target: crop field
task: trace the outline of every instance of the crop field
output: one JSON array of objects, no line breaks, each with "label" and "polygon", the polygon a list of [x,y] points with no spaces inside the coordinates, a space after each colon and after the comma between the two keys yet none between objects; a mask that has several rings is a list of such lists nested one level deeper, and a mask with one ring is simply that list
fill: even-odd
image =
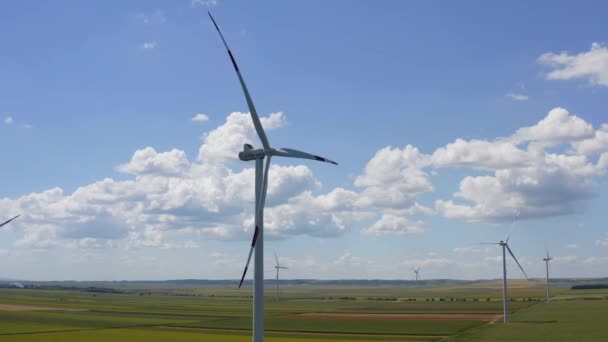
[{"label": "crop field", "polygon": [[[512,323],[502,325],[502,307],[500,282],[488,281],[476,284],[439,286],[284,286],[279,303],[274,300],[274,292],[269,289],[266,298],[266,340],[303,342],[310,341],[454,341],[604,341],[608,335],[608,325],[604,323],[608,313],[608,290],[570,290],[568,286],[557,286],[553,289],[554,301],[548,305],[544,303],[543,282],[512,281],[510,288]],[[113,284],[115,292],[91,291],[85,288],[59,289],[26,289],[0,288],[0,341],[144,341],[148,342],[163,341],[251,341],[251,289],[237,290],[229,287],[193,286],[156,286]]]}]

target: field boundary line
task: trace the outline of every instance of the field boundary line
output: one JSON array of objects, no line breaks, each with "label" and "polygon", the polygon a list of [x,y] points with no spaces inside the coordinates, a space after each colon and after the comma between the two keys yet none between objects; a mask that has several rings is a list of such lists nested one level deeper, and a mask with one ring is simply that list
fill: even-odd
[{"label": "field boundary line", "polygon": [[[437,339],[447,337],[450,335],[401,334],[384,334],[380,333],[376,334],[368,333],[349,333],[333,332],[311,331],[299,331],[277,330],[270,330],[266,329],[265,332],[270,334],[279,335],[300,335],[307,336],[305,335],[318,336],[333,336],[356,337],[372,337],[395,338],[426,338]],[[196,330],[212,332],[214,331],[219,332],[251,333],[251,329],[234,329],[220,328],[198,327],[191,327],[175,325],[156,326],[165,329],[188,330]]]}]

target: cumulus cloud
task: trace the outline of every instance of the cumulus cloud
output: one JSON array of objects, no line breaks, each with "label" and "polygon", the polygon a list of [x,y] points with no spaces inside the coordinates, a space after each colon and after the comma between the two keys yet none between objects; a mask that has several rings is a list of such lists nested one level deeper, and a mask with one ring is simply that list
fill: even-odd
[{"label": "cumulus cloud", "polygon": [[590,156],[595,155],[602,153],[608,152],[608,124],[603,124],[600,129],[596,130],[591,136],[586,139],[573,142],[573,146],[578,153],[584,155]]},{"label": "cumulus cloud", "polygon": [[[261,144],[257,142],[257,136],[249,113],[242,113],[236,112],[230,114],[227,118],[225,123],[204,136],[204,142],[199,151],[198,160],[207,163],[221,163],[238,160],[238,152],[242,151],[243,144],[248,143],[255,146]],[[271,131],[286,124],[286,119],[282,112],[271,113],[270,116],[260,118],[263,126],[266,132]]]},{"label": "cumulus cloud", "polygon": [[[606,124],[596,131],[589,123],[561,108],[555,108],[536,124],[519,129],[511,136],[489,140],[456,140],[426,155],[413,146],[381,148],[368,162],[349,188],[326,189],[306,165],[285,166],[273,164],[270,169],[265,227],[268,238],[283,238],[302,235],[318,237],[333,237],[342,235],[355,227],[363,233],[376,236],[421,234],[429,230],[418,216],[441,214],[445,217],[470,221],[507,221],[563,215],[581,211],[586,200],[595,196],[596,182],[608,169],[608,152],[604,152],[603,142]],[[185,152],[177,149],[159,152],[150,146],[136,151],[129,161],[116,167],[117,171],[127,174],[125,179],[118,180],[107,178],[78,188],[70,194],[56,188],[11,199],[0,199],[0,218],[21,211],[23,216],[16,225],[24,234],[16,244],[36,248],[118,246],[129,248],[193,248],[186,240],[212,239],[219,240],[251,239],[254,218],[254,170],[252,164],[238,162],[237,156],[244,142],[259,146],[249,113],[229,114],[224,123],[205,134],[196,160],[189,160]],[[433,209],[418,202],[435,190],[430,175],[437,168],[459,168],[472,170],[477,174],[462,177],[458,191],[450,198],[436,199]],[[271,131],[287,124],[283,113],[273,113],[260,119],[266,130]],[[463,248],[454,253],[465,253]]]},{"label": "cumulus cloud", "polygon": [[148,147],[135,152],[130,162],[126,164],[119,165],[116,170],[135,175],[154,174],[168,176],[177,176],[182,175],[190,169],[191,165],[184,151],[174,149],[168,152],[158,153],[151,147]]},{"label": "cumulus cloud", "polygon": [[195,122],[205,122],[209,120],[209,119],[208,115],[201,113],[197,114],[196,114],[191,120]]},{"label": "cumulus cloud", "polygon": [[416,148],[408,144],[404,149],[386,147],[378,151],[366,165],[363,174],[356,178],[355,185],[363,189],[359,200],[359,205],[367,207],[374,207],[384,209],[394,209],[407,208],[415,204],[415,196],[434,190],[428,175],[422,168],[428,164],[428,156],[424,155]]},{"label": "cumulus cloud", "polygon": [[[251,142],[256,136],[248,113],[233,113],[227,117],[226,122],[205,135],[198,161],[190,161],[184,151],[176,149],[158,153],[152,146],[135,151],[130,161],[116,167],[117,171],[131,175],[131,179],[119,180],[108,178],[77,188],[73,193],[65,193],[59,187],[13,199],[0,199],[0,215],[6,216],[13,212],[23,212],[19,228],[25,233],[16,245],[34,248],[78,247],[83,248],[121,244],[124,248],[197,248],[196,241],[178,242],[184,235],[207,239],[225,240],[230,239],[250,239],[253,227],[254,187],[254,171],[251,164],[239,163],[234,169],[231,164],[244,142]],[[310,169],[303,165],[283,166],[274,164],[270,167],[266,219],[266,231],[269,237],[284,238],[295,235],[326,236],[337,236],[347,231],[352,223],[366,216],[355,208],[356,193],[340,188],[316,195],[322,187]],[[274,113],[260,119],[268,131],[277,128],[286,123],[282,113]],[[235,134],[240,141],[235,141],[230,134]]]},{"label": "cumulus cloud", "polygon": [[567,52],[562,52],[558,54],[548,52],[543,54],[538,58],[538,62],[553,69],[546,75],[547,79],[554,80],[567,80],[579,78],[586,79],[591,85],[608,86],[608,48],[603,44],[593,42],[589,51],[579,53],[579,54],[572,55]]},{"label": "cumulus cloud", "polygon": [[14,121],[13,117],[12,116],[8,116],[4,118],[4,123],[8,125],[12,124]]},{"label": "cumulus cloud", "polygon": [[369,233],[403,232],[404,220],[398,224],[386,214],[412,216],[417,197],[435,190],[429,175],[439,168],[457,168],[472,170],[478,175],[462,177],[458,190],[451,199],[436,199],[434,211],[429,209],[426,214],[439,213],[448,218],[470,221],[512,221],[516,219],[528,219],[570,214],[583,211],[585,200],[595,197],[596,180],[605,174],[608,167],[608,147],[605,142],[607,129],[606,124],[595,130],[591,124],[562,108],[551,109],[546,116],[533,125],[518,129],[512,135],[491,140],[474,139],[470,140],[459,139],[438,148],[430,154],[424,154],[410,144],[403,148],[386,147],[380,150],[367,164],[362,174],[355,179],[355,186],[362,188],[356,203],[363,207],[377,208],[382,214],[373,229],[369,228],[363,231]]},{"label": "cumulus cloud", "polygon": [[469,141],[459,140],[435,151],[432,160],[435,165],[443,167],[467,167],[491,172],[493,174],[464,177],[460,183],[460,190],[453,195],[459,200],[436,200],[436,209],[446,217],[474,221],[503,221],[515,219],[518,212],[524,218],[544,217],[569,214],[581,211],[585,200],[595,196],[595,179],[604,174],[607,166],[601,158],[595,163],[585,155],[567,151],[563,152],[549,152],[545,149],[551,147],[569,150],[584,149],[598,151],[595,141],[586,145],[594,147],[580,147],[580,144],[596,137],[600,131],[595,131],[591,124],[561,108],[554,108],[547,115],[535,125],[518,129],[512,136],[491,141]]},{"label": "cumulus cloud", "polygon": [[512,136],[510,140],[516,143],[531,142],[536,142],[547,143],[551,146],[561,143],[568,142],[574,142],[593,137],[594,133],[593,126],[577,116],[571,114],[564,108],[557,107],[551,110],[546,117],[539,121],[536,125],[528,127],[521,128]]}]

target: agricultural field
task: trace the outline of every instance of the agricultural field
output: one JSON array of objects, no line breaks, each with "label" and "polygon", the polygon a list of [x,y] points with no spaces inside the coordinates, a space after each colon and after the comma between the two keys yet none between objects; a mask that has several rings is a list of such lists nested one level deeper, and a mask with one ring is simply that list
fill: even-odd
[{"label": "agricultural field", "polygon": [[[361,341],[571,341],[603,341],[608,334],[608,328],[602,321],[608,314],[608,290],[570,290],[569,286],[556,286],[553,291],[554,301],[549,305],[544,303],[543,282],[512,281],[510,288],[512,323],[502,325],[501,285],[497,280],[476,283],[434,286],[285,286],[281,291],[281,301],[274,301],[274,290],[268,288],[266,299],[266,336],[268,341],[320,342]],[[128,284],[108,284],[102,290],[73,287],[69,289],[28,289],[0,288],[0,341],[144,341],[148,342],[165,341],[251,341],[251,289],[238,290],[230,287],[208,286],[183,286]]]}]

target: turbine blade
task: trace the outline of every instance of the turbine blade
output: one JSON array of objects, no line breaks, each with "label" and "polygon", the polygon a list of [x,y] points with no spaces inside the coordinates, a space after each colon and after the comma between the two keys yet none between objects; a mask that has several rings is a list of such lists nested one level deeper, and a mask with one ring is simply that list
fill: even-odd
[{"label": "turbine blade", "polygon": [[506,247],[508,251],[515,261],[524,275],[528,281],[529,279],[526,273],[521,265],[517,259],[514,254],[511,250],[508,244],[506,244]]},{"label": "turbine blade", "polygon": [[277,267],[281,268],[280,267],[277,255],[276,256],[276,252],[274,252],[274,254],[276,262]]},{"label": "turbine blade", "polygon": [[250,249],[245,267],[238,287],[240,288],[244,281],[251,259],[257,240],[259,233],[260,214],[263,212],[266,196],[268,175],[268,171],[270,166],[271,156],[268,156],[267,158],[263,176],[263,181],[259,203],[258,210],[255,216],[255,229]]},{"label": "turbine blade", "polygon": [[338,163],[320,156],[315,155],[311,154],[301,151],[293,149],[287,148],[283,148],[279,149],[272,149],[272,155],[276,155],[278,156],[295,158],[306,159],[314,160],[333,164],[338,166]]},{"label": "turbine blade", "polygon": [[489,242],[487,243],[480,243],[478,244],[487,245],[500,245],[500,243]]},{"label": "turbine blade", "polygon": [[505,241],[507,244],[509,241],[510,237],[512,233],[512,231],[510,232],[509,233]]},{"label": "turbine blade", "polygon": [[233,66],[236,72],[241,86],[245,96],[246,100],[250,113],[255,129],[263,145],[264,149],[269,149],[270,145],[252,100],[247,87],[241,74],[235,59],[232,53],[217,24],[212,16],[210,12],[208,12],[209,16],[211,19],[226,49],[231,60]]},{"label": "turbine blade", "polygon": [[256,243],[259,231],[259,228],[257,224],[256,225],[251,245],[246,264],[238,287],[241,288],[242,285],[244,281],[245,276],[246,276],[249,264],[255,247],[255,243]]},{"label": "turbine blade", "polygon": [[547,248],[546,251],[547,259],[550,259],[549,253]]},{"label": "turbine blade", "polygon": [[0,224],[0,228],[1,227],[20,217],[20,214]]}]

